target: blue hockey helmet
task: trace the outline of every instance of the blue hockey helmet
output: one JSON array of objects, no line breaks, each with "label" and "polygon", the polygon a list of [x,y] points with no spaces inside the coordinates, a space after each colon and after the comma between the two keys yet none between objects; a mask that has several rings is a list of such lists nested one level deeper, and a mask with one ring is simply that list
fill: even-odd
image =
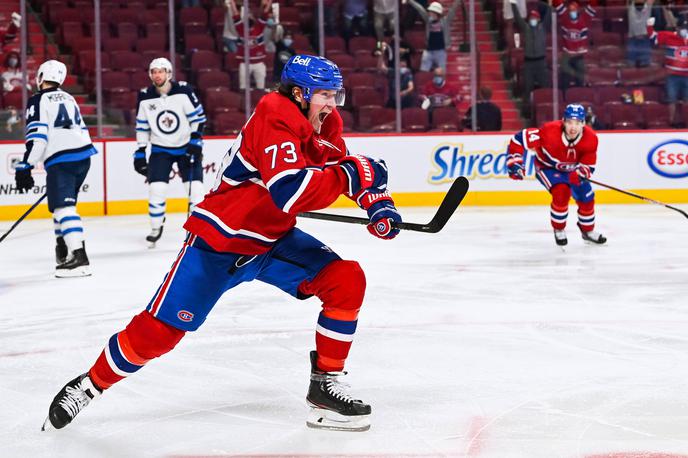
[{"label": "blue hockey helmet", "polygon": [[566,106],[563,118],[564,120],[568,119],[572,119],[581,121],[581,122],[585,123],[586,115],[586,110],[582,105],[578,104],[570,104]]},{"label": "blue hockey helmet", "polygon": [[296,86],[302,89],[304,98],[307,102],[311,102],[314,91],[319,89],[336,91],[335,104],[339,106],[343,105],[345,100],[345,92],[343,86],[343,78],[336,64],[323,57],[302,54],[298,54],[291,57],[284,67],[281,74],[281,84]]}]

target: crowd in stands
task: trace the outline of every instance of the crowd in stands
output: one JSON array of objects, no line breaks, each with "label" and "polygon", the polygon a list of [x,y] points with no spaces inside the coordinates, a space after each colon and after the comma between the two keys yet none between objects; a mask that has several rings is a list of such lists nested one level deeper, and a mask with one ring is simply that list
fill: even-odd
[{"label": "crowd in stands", "polygon": [[[523,0],[503,0],[503,9],[493,17],[503,31],[502,38],[507,49],[507,70],[515,77],[514,92],[522,97],[523,113],[530,116],[531,124],[538,125],[553,117],[552,107],[556,97],[561,111],[566,103],[584,103],[597,128],[620,129],[684,127],[688,122],[688,51],[688,4],[674,0],[550,0],[527,3]],[[557,68],[553,70],[552,10],[557,19]],[[552,71],[558,71],[558,88],[552,88]],[[681,115],[676,104],[683,101]]]},{"label": "crowd in stands", "polygon": [[[513,79],[512,92],[529,124],[538,124],[552,118],[553,103],[583,102],[600,128],[635,128],[684,126],[688,117],[688,94],[688,27],[685,0],[484,0],[483,7],[491,17],[504,53],[505,74]],[[460,44],[452,33],[452,21],[458,16],[467,24],[465,5],[459,0],[438,2],[425,0],[324,0],[325,56],[337,63],[345,77],[347,104],[341,109],[347,131],[385,132],[395,130],[397,91],[401,100],[403,131],[457,131],[468,127],[470,100],[459,94],[459,82],[447,73],[447,51]],[[319,53],[317,0],[255,0],[248,9],[248,78],[245,82],[243,0],[176,0],[175,78],[188,81],[199,93],[208,113],[210,133],[235,134],[246,119],[243,87],[251,87],[251,107],[278,83],[283,64],[295,53]],[[152,58],[169,55],[167,0],[101,0],[103,91],[107,111],[123,113],[123,120],[132,121],[137,91],[150,84],[146,69]],[[31,3],[60,47],[63,56],[72,56],[67,64],[93,102],[95,90],[94,12],[92,0],[35,0]],[[481,87],[476,105],[479,131],[502,125],[498,106],[491,102],[491,90]],[[3,54],[3,94],[17,93],[17,55]],[[400,83],[396,88],[393,34],[395,4],[400,6]],[[551,17],[557,17],[557,69],[552,68]],[[2,42],[6,42],[17,30],[10,25]],[[557,71],[559,87],[552,88],[553,72]]]}]

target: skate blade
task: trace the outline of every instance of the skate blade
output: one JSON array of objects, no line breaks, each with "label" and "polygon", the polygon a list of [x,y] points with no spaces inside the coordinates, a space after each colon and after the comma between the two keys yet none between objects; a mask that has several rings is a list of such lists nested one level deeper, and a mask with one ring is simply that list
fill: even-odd
[{"label": "skate blade", "polygon": [[313,408],[309,414],[306,423],[309,428],[316,429],[336,431],[362,432],[370,429],[370,415],[362,415],[354,417],[341,415],[335,412],[323,409]]},{"label": "skate blade", "polygon": [[56,430],[50,421],[49,417],[48,416],[41,427],[41,431],[51,431]]},{"label": "skate blade", "polygon": [[82,266],[73,269],[67,270],[56,270],[55,275],[56,278],[66,278],[81,277],[92,276],[90,271],[89,266]]}]

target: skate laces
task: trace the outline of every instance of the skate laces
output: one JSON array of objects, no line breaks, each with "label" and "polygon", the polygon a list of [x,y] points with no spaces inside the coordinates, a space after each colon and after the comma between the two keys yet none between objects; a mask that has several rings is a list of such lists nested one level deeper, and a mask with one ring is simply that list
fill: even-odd
[{"label": "skate laces", "polygon": [[59,400],[59,405],[66,411],[67,411],[71,418],[74,418],[80,411],[82,409],[89,404],[90,398],[86,392],[80,386],[77,388],[66,386],[66,396]]},{"label": "skate laces", "polygon": [[328,374],[325,378],[326,388],[327,392],[337,399],[347,403],[353,403],[353,398],[348,394],[348,390],[351,386],[338,380],[338,375],[345,375],[346,371],[335,375]]}]

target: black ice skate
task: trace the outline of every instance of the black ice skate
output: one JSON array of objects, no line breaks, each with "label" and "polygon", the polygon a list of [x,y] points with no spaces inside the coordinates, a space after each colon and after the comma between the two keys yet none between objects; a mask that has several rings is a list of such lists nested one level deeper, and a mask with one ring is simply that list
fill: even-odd
[{"label": "black ice skate", "polygon": [[55,276],[59,278],[79,277],[91,275],[89,266],[90,264],[83,245],[82,248],[76,249],[67,260],[56,267]]},{"label": "black ice skate", "polygon": [[554,230],[554,235],[556,244],[559,246],[566,246],[568,242],[566,234],[564,230]]},{"label": "black ice skate", "polygon": [[55,252],[56,260],[57,265],[63,264],[67,260],[68,254],[68,249],[63,237],[59,236],[56,240]]},{"label": "black ice skate", "polygon": [[311,364],[310,384],[306,400],[311,408],[306,424],[310,428],[346,431],[367,431],[370,427],[371,406],[359,400],[352,399],[345,391],[346,386],[339,382],[338,377],[346,374],[346,372],[323,372],[317,368],[317,352],[313,350],[310,354]]},{"label": "black ice skate", "polygon": [[605,236],[595,231],[584,231],[579,223],[578,226],[581,231],[582,239],[587,242],[594,244],[600,245],[604,244],[607,240]]},{"label": "black ice skate", "polygon": [[158,228],[151,229],[150,235],[146,236],[146,240],[148,243],[149,248],[153,248],[156,246],[156,242],[161,238],[163,231],[165,220],[164,218],[163,221],[162,225]]},{"label": "black ice skate", "polygon": [[87,374],[83,374],[66,384],[53,400],[49,408],[49,413],[41,429],[43,431],[62,428],[69,424],[83,408],[87,406],[91,401],[100,396],[102,392],[93,384]]}]

